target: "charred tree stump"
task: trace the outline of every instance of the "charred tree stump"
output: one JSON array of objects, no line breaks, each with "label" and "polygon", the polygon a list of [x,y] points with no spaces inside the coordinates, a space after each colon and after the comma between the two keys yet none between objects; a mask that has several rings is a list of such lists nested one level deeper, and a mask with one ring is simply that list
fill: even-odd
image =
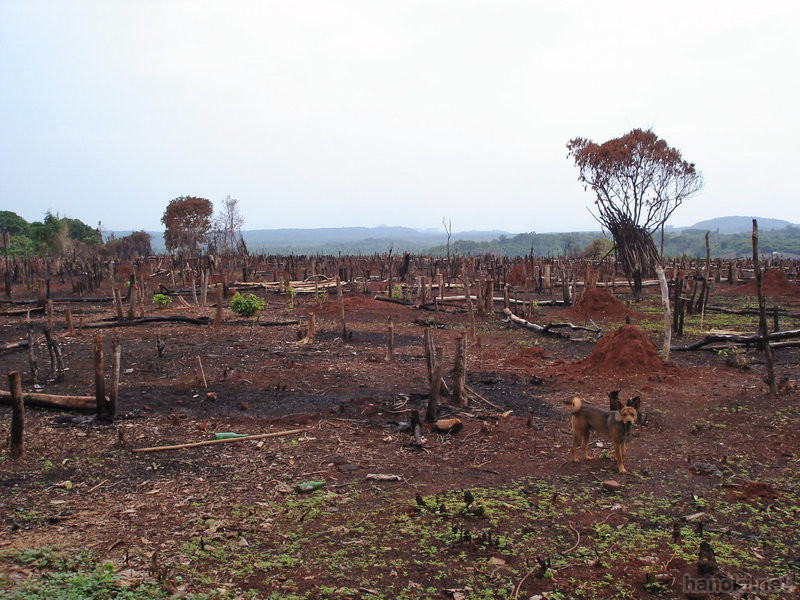
[{"label": "charred tree stump", "polygon": [[39,372],[34,350],[34,344],[33,327],[31,323],[27,321],[26,325],[28,346],[28,356],[32,381],[35,385],[38,382]]},{"label": "charred tree stump", "polygon": [[442,384],[443,360],[444,352],[442,347],[436,347],[434,356],[433,367],[428,404],[426,412],[426,422],[435,422],[438,418],[438,412],[440,395]]},{"label": "charred tree stump", "polygon": [[67,309],[64,311],[65,315],[65,321],[66,325],[67,335],[74,338],[75,334],[74,325],[72,317],[71,310]]},{"label": "charred tree stump", "polygon": [[215,317],[213,322],[213,326],[216,330],[221,326],[223,314],[223,288],[222,284],[217,284],[216,289],[216,310]]},{"label": "charred tree stump", "polygon": [[44,331],[46,342],[51,359],[51,377],[56,381],[62,381],[63,379],[65,370],[63,362],[63,357],[59,346],[56,340],[53,338],[51,330],[45,328]]},{"label": "charred tree stump", "polygon": [[109,414],[112,419],[117,417],[118,411],[118,404],[119,382],[121,363],[121,344],[119,338],[112,339],[112,354],[113,358],[109,402]]},{"label": "charred tree stump", "polygon": [[453,396],[458,405],[462,407],[468,406],[468,398],[465,387],[467,352],[467,338],[463,336],[457,338],[454,368],[453,373]]},{"label": "charred tree stump", "polygon": [[95,382],[95,391],[96,413],[98,420],[104,420],[108,412],[106,404],[103,353],[103,341],[102,334],[94,334],[94,360]]},{"label": "charred tree stump", "polygon": [[133,321],[136,316],[136,306],[138,302],[138,288],[135,284],[131,284],[129,291],[129,303],[128,320]]},{"label": "charred tree stump", "polygon": [[[340,278],[337,274],[336,279],[337,297],[339,305],[340,316],[341,324],[341,331],[342,339],[347,340],[349,335],[346,325],[344,304],[342,287]],[[390,290],[389,296],[391,299],[391,288]]]},{"label": "charred tree stump", "polygon": [[8,374],[10,392],[12,397],[12,415],[10,433],[10,442],[9,447],[11,460],[15,460],[21,458],[24,454],[24,404],[21,386],[21,379],[18,371],[13,371]]},{"label": "charred tree stump", "polygon": [[762,285],[762,276],[759,259],[758,248],[758,231],[757,220],[753,219],[752,241],[753,253],[753,260],[759,306],[759,332],[762,337],[762,346],[765,356],[767,367],[767,381],[770,393],[773,397],[777,395],[777,389],[775,380],[774,363],[774,359],[772,349],[769,343],[766,315],[766,311]]}]

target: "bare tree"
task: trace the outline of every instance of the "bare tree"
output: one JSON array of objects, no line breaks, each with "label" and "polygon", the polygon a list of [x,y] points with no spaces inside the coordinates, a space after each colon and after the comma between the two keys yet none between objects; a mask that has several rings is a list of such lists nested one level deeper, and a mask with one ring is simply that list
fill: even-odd
[{"label": "bare tree", "polygon": [[236,254],[241,236],[241,228],[244,223],[244,219],[239,210],[238,204],[238,200],[228,195],[223,202],[215,221],[215,239],[217,247],[217,252],[221,254]]},{"label": "bare tree", "polygon": [[443,217],[442,221],[447,237],[446,254],[447,252],[447,263],[449,267],[450,261],[450,243],[452,232],[452,225],[451,220],[447,219]]}]

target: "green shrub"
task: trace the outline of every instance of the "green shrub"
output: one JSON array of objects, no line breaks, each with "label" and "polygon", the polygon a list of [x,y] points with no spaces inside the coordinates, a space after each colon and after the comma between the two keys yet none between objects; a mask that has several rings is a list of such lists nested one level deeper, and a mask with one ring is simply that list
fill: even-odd
[{"label": "green shrub", "polygon": [[164,308],[170,304],[171,304],[172,300],[169,296],[159,293],[153,295],[152,303],[157,305],[161,308]]},{"label": "green shrub", "polygon": [[253,294],[248,294],[247,296],[243,296],[237,291],[231,300],[230,305],[231,310],[240,315],[246,317],[253,316],[255,313],[264,308],[266,302]]}]

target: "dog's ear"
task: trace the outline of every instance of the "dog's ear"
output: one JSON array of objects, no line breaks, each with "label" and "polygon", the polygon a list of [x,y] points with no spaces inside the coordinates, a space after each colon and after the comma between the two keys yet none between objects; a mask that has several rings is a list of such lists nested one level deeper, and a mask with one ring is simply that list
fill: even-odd
[{"label": "dog's ear", "polygon": [[627,401],[627,406],[632,407],[637,410],[637,413],[640,409],[641,399],[639,396],[637,396]]},{"label": "dog's ear", "polygon": [[610,410],[616,411],[622,408],[621,404],[619,400],[619,396],[620,390],[614,390],[609,392],[608,393]]}]

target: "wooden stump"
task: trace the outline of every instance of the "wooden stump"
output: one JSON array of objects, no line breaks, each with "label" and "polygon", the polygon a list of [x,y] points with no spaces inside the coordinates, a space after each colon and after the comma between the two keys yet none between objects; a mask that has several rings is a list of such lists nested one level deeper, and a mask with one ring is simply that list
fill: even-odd
[{"label": "wooden stump", "polygon": [[118,413],[118,402],[119,382],[121,362],[121,344],[119,338],[112,339],[112,352],[113,358],[109,402],[109,413],[112,418],[116,418]]},{"label": "wooden stump", "polygon": [[457,337],[454,369],[453,374],[453,397],[460,407],[464,407],[468,406],[468,399],[465,387],[467,352],[467,336]]},{"label": "wooden stump", "polygon": [[426,422],[435,422],[438,418],[438,411],[441,388],[443,367],[443,347],[436,347],[435,352],[435,356],[433,370],[433,376],[431,381],[429,397],[426,414]]},{"label": "wooden stump", "polygon": [[104,365],[103,358],[103,339],[101,334],[94,334],[94,358],[95,380],[95,390],[96,412],[98,420],[104,419],[107,413],[105,394]]},{"label": "wooden stump", "polygon": [[18,371],[13,371],[8,374],[10,392],[12,396],[12,416],[10,432],[10,455],[11,459],[18,459],[22,457],[24,453],[24,404],[21,386],[21,379]]}]

